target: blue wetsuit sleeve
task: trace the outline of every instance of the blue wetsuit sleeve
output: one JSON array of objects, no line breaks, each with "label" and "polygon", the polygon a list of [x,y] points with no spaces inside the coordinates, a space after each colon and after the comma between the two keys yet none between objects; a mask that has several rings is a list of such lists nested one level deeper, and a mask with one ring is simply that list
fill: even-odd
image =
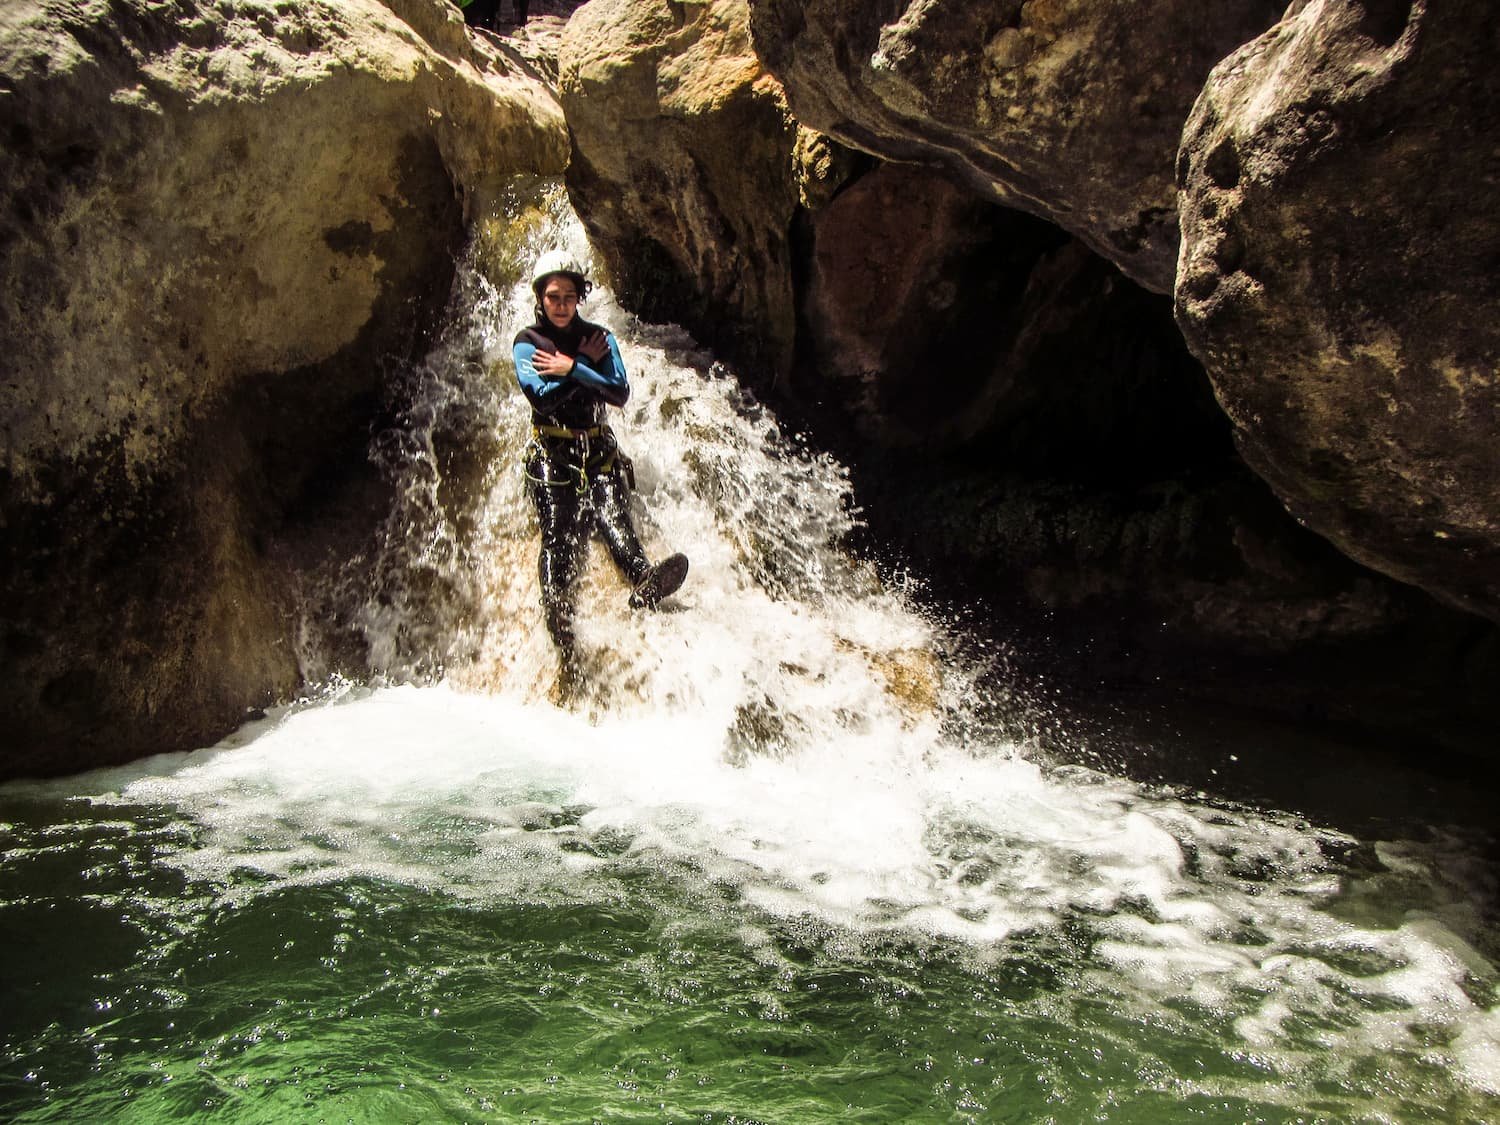
[{"label": "blue wetsuit sleeve", "polygon": [[570,377],[546,377],[537,371],[534,364],[534,357],[538,349],[530,341],[518,341],[513,347],[513,359],[517,379],[523,392],[534,409],[543,414],[550,413],[576,395],[581,388],[581,384]]},{"label": "blue wetsuit sleeve", "polygon": [[570,378],[589,388],[611,405],[621,407],[628,401],[630,390],[625,365],[614,334],[606,331],[608,350],[597,363],[581,356],[576,359]]}]

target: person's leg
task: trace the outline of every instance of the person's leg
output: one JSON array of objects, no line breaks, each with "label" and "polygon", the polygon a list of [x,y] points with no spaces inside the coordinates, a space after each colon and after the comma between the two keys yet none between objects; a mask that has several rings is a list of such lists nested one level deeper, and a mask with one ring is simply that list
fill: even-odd
[{"label": "person's leg", "polygon": [[631,521],[628,510],[628,492],[620,470],[616,468],[597,477],[592,482],[592,497],[595,515],[595,524],[615,563],[632,587],[638,585],[645,577],[650,568],[648,559]]},{"label": "person's leg", "polygon": [[515,13],[517,25],[524,25],[527,20],[529,0],[514,0]]},{"label": "person's leg", "polygon": [[573,658],[573,619],[575,589],[581,553],[586,540],[586,513],[572,477],[565,464],[539,452],[527,461],[527,475],[541,533],[538,567],[539,588],[546,626],[565,663]]},{"label": "person's leg", "polygon": [[651,565],[635,531],[628,512],[628,490],[620,470],[617,466],[613,471],[594,479],[592,490],[596,526],[616,564],[632,586],[630,605],[634,608],[650,608],[680,588],[687,574],[688,561],[683,554],[674,554],[655,565]]},{"label": "person's leg", "polygon": [[545,626],[564,660],[572,658],[575,641],[574,625],[575,593],[581,537],[576,532],[577,522],[575,514],[566,510],[566,503],[549,504],[538,562],[539,583]]}]

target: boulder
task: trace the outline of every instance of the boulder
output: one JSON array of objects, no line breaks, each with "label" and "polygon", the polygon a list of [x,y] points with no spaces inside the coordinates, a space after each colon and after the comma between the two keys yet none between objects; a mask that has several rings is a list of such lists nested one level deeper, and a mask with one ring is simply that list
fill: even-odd
[{"label": "boulder", "polygon": [[1494,67],[1500,29],[1488,4],[1325,0],[1292,6],[1285,21],[1216,67],[1187,125],[1179,164],[1183,238],[1175,301],[1178,324],[1209,374],[1245,459],[1297,518],[1367,566],[1423,588],[1453,605],[1500,620],[1500,318],[1500,210],[1493,187],[1500,179],[1500,78]]},{"label": "boulder", "polygon": [[6,696],[0,774],[51,773],[211,741],[255,706],[298,686],[296,595],[311,566],[356,551],[382,513],[383,493],[365,452],[371,427],[393,395],[388,375],[420,345],[445,304],[466,221],[511,172],[561,173],[568,147],[560,111],[542,84],[466,34],[456,7],[441,0],[311,2],[96,0],[76,4],[9,3],[0,20],[0,410],[7,452],[0,478],[0,600]]},{"label": "boulder", "polygon": [[1278,20],[1284,0],[1127,0],[1103,5],[1092,0],[1002,0],[984,5],[955,0],[914,0],[906,5],[862,0],[748,0],[754,48],[783,86],[797,120],[849,146],[892,160],[942,164],[984,197],[1048,219],[1076,236],[1150,290],[1169,293],[1178,256],[1173,164],[1184,122],[1213,64]]},{"label": "boulder", "polygon": [[746,368],[779,375],[789,369],[795,326],[790,230],[803,199],[837,181],[842,165],[824,142],[802,130],[789,113],[780,85],[764,70],[750,46],[745,0],[681,3],[674,0],[594,0],[576,12],[565,28],[559,55],[559,94],[574,139],[574,153],[567,175],[568,190],[622,302],[646,318],[680,322],[716,351]]}]

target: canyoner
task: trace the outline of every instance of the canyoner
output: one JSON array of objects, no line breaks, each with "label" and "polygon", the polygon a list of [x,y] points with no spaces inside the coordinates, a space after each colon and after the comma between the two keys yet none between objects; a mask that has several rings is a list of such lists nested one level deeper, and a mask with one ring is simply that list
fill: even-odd
[{"label": "canyoner", "polygon": [[677,552],[652,565],[629,516],[628,503],[634,483],[633,468],[606,419],[606,407],[624,407],[630,393],[627,371],[613,332],[583,319],[577,311],[592,287],[584,268],[564,250],[542,253],[532,270],[531,287],[537,301],[535,323],[517,333],[512,350],[516,377],[532,408],[532,440],[524,453],[524,471],[541,530],[538,572],[545,623],[560,657],[559,687],[566,695],[580,673],[574,628],[575,590],[581,557],[593,531],[597,531],[631,588],[629,606],[650,609],[682,587],[689,566],[686,556]]}]

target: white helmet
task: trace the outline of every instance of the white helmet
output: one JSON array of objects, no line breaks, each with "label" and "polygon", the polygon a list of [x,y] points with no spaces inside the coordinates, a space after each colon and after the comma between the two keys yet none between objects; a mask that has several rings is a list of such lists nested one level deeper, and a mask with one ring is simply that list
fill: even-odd
[{"label": "white helmet", "polygon": [[588,287],[585,270],[569,252],[555,248],[544,253],[538,258],[532,271],[531,283],[533,291],[539,294],[545,279],[555,274],[566,274],[573,278],[577,284],[581,295],[585,293]]}]

